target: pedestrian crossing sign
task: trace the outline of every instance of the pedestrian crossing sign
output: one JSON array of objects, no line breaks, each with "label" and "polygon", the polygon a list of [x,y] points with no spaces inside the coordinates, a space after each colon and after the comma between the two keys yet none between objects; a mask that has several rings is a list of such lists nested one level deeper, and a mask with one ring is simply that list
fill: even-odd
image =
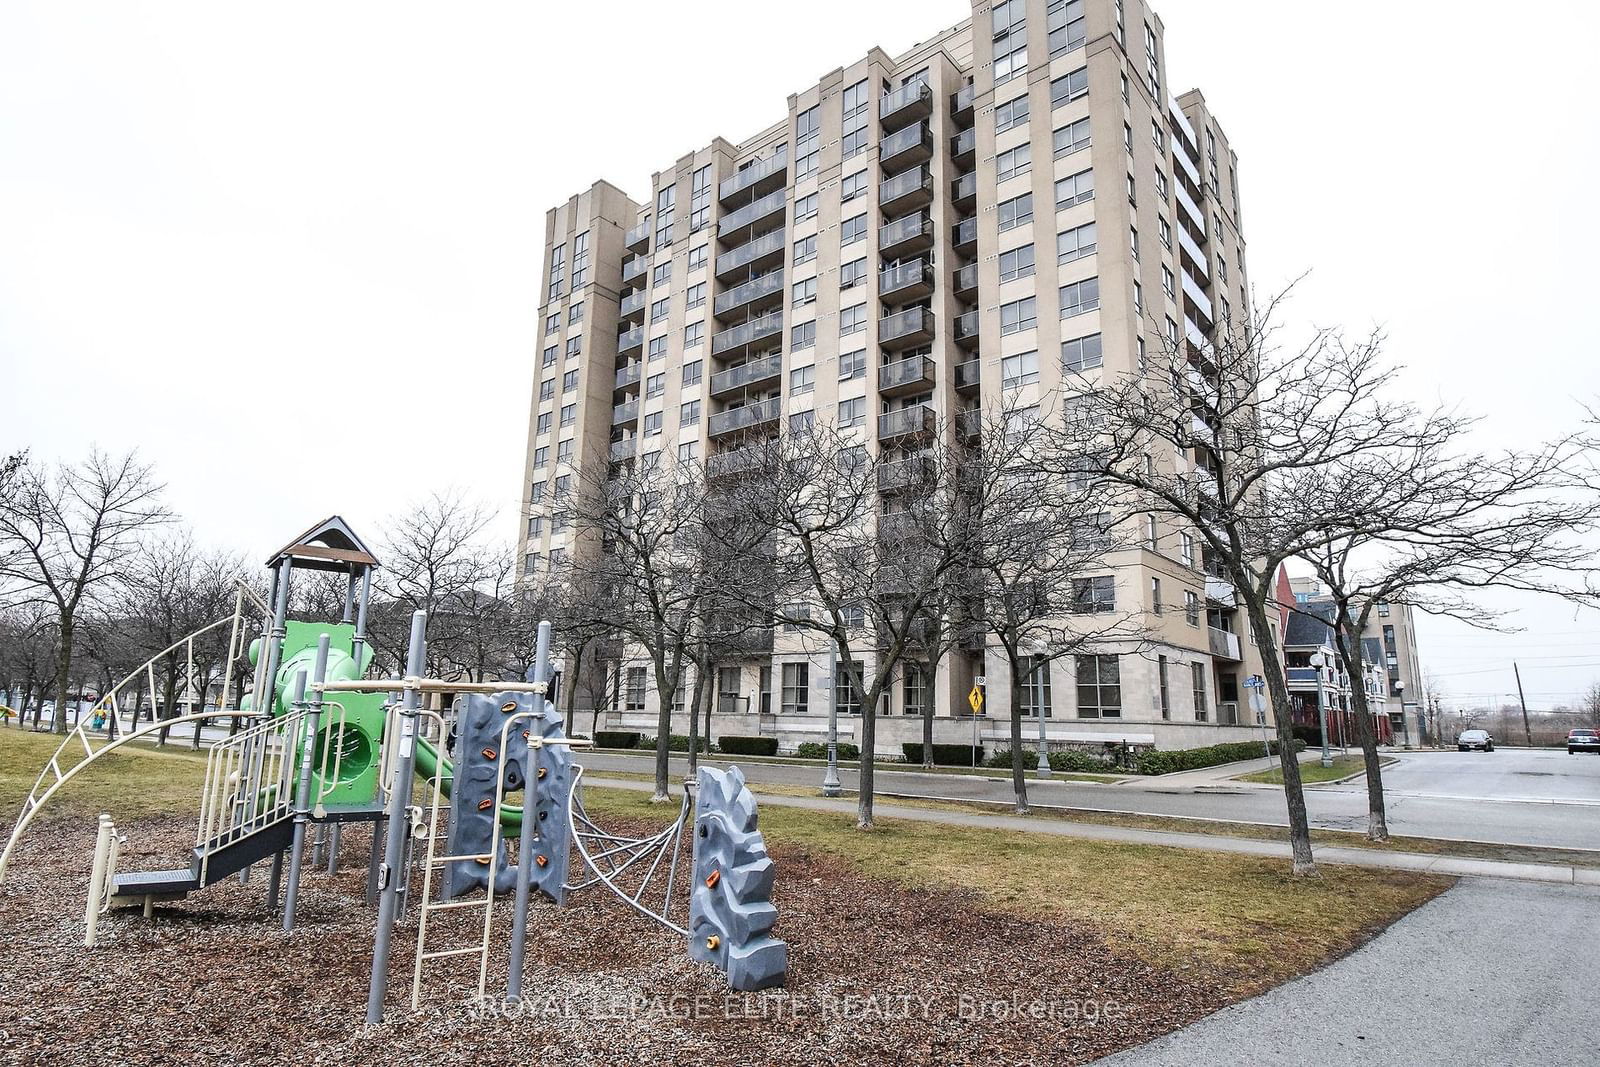
[{"label": "pedestrian crossing sign", "polygon": [[980,714],[984,703],[984,696],[982,691],[976,683],[969,693],[968,700],[974,714]]}]

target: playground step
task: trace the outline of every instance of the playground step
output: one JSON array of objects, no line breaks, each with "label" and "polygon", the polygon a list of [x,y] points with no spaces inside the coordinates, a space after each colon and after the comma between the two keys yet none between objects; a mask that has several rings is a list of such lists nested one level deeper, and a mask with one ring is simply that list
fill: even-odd
[{"label": "playground step", "polygon": [[235,841],[199,846],[193,852],[191,866],[192,876],[199,882],[204,866],[203,885],[212,885],[252,864],[287,848],[291,844],[293,835],[293,816],[289,815],[269,824],[251,835]]},{"label": "playground step", "polygon": [[127,873],[115,876],[112,903],[117,903],[119,898],[168,897],[181,897],[201,887],[198,878],[189,869]]},{"label": "playground step", "polygon": [[354,802],[356,803],[325,804],[312,815],[312,822],[348,822],[375,821],[384,817],[386,813],[384,806],[377,802]]}]

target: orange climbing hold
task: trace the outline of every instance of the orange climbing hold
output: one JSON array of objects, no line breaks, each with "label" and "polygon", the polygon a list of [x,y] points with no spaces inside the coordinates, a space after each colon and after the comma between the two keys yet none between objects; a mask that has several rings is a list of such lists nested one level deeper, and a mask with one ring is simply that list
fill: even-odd
[{"label": "orange climbing hold", "polygon": [[501,706],[501,711],[508,714],[516,711],[518,707],[517,703],[514,701],[508,701]]},{"label": "orange climbing hold", "polygon": [[486,811],[493,807],[493,798],[485,798],[478,803],[477,808],[480,811]]},{"label": "orange climbing hold", "polygon": [[549,861],[547,856],[540,854],[535,856],[535,861],[538,866],[543,867],[547,866]]},{"label": "orange climbing hold", "polygon": [[494,760],[497,758],[497,753],[495,749],[487,747],[482,750],[482,755],[485,759]]},{"label": "orange climbing hold", "polygon": [[720,870],[715,869],[706,877],[705,882],[707,888],[714,888],[720,880]]},{"label": "orange climbing hold", "polygon": [[713,951],[717,950],[720,944],[720,937],[715,934],[711,934],[706,939],[706,945],[707,949]]},{"label": "orange climbing hold", "polygon": [[547,768],[543,767],[539,767],[537,773],[537,778],[541,779],[545,778],[547,772]]}]

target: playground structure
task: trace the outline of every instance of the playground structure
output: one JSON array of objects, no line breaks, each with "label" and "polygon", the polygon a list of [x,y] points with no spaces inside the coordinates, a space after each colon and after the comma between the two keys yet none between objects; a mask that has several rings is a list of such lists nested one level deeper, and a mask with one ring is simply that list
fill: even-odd
[{"label": "playground structure", "polygon": [[[327,845],[329,873],[338,872],[340,828],[352,822],[373,825],[366,900],[378,908],[366,1021],[382,1021],[396,923],[411,905],[419,867],[411,1005],[420,1008],[425,964],[475,954],[479,960],[478,997],[487,996],[497,895],[513,894],[506,999],[519,1000],[533,891],[561,906],[573,891],[599,886],[688,942],[690,956],[720,968],[736,991],[757,990],[784,982],[787,946],[771,936],[773,865],[756,824],[755,802],[739,771],[703,768],[685,787],[677,817],[660,831],[634,835],[607,830],[584,809],[578,749],[589,742],[567,737],[555,702],[549,622],[540,623],[536,666],[522,681],[460,682],[426,677],[426,615],[413,614],[405,667],[398,678],[366,678],[373,656],[366,629],[372,576],[379,562],[336,515],[313,527],[273,556],[270,606],[242,586],[233,613],[157,655],[99,700],[43,768],[0,855],[0,881],[21,837],[52,798],[105,754],[178,724],[234,721],[241,728],[208,747],[197,830],[188,868],[118,874],[116,868],[123,838],[107,815],[101,818],[86,907],[85,946],[94,948],[99,917],[111,907],[140,907],[150,917],[157,902],[178,900],[234,875],[247,884],[253,866],[267,861],[266,906],[292,932],[311,835]],[[238,709],[194,707],[194,641],[212,631],[228,633],[221,694],[229,693],[235,665],[246,659],[253,668],[251,688]],[[347,578],[344,616],[339,623],[307,623],[287,619],[292,576],[297,569],[342,572]],[[127,691],[180,657],[191,704],[183,714],[139,725],[137,704],[125,709]],[[477,908],[482,912],[481,937],[471,944],[430,949],[430,920],[442,911]],[[680,861],[687,826],[693,853]],[[419,782],[425,803],[412,803]]]}]

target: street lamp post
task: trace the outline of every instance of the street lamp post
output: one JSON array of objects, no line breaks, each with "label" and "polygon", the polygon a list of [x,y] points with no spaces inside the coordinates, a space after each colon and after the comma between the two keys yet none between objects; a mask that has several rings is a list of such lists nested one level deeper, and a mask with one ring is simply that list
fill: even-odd
[{"label": "street lamp post", "polygon": [[827,751],[827,763],[822,784],[822,794],[826,797],[838,797],[841,793],[841,784],[839,776],[837,757],[838,747],[838,702],[837,698],[839,665],[838,644],[830,641],[830,674],[829,717]]},{"label": "street lamp post", "polygon": [[[1038,747],[1036,773],[1041,779],[1053,776],[1048,757],[1046,719],[1047,708],[1042,701],[1034,700],[1035,710],[1038,720]],[[1048,670],[1048,662],[1039,665],[1037,657],[1042,656],[1042,652],[1034,651],[1034,665],[1029,674],[1029,686],[1034,685],[1034,672],[1041,669]]]},{"label": "street lamp post", "polygon": [[1332,761],[1328,743],[1327,728],[1326,701],[1323,679],[1323,670],[1325,663],[1324,653],[1317,652],[1311,655],[1308,661],[1315,670],[1318,701],[1319,726],[1321,737],[1321,767],[1328,768],[1332,766]]}]

